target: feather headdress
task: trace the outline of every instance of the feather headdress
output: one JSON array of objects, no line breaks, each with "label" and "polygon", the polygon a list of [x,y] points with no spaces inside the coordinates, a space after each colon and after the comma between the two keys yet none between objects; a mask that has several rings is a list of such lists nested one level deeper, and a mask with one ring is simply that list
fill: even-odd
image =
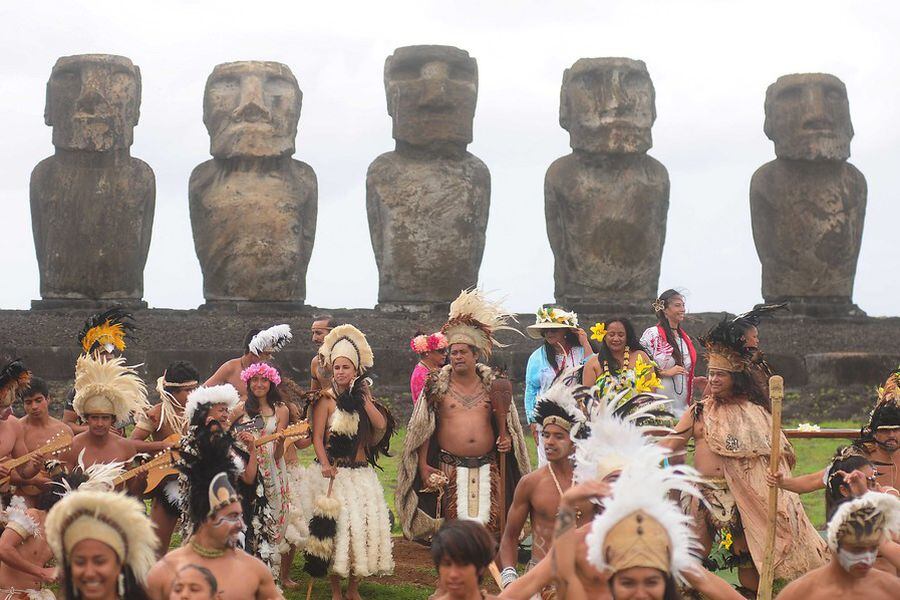
[{"label": "feather headdress", "polygon": [[121,308],[113,308],[101,313],[90,316],[85,322],[83,327],[78,336],[79,343],[82,347],[84,353],[89,353],[99,349],[110,352],[117,349],[120,353],[126,349],[126,341],[136,328],[132,314]]},{"label": "feather headdress", "polygon": [[64,474],[52,484],[60,488],[58,495],[64,496],[77,490],[114,492],[116,484],[115,479],[125,472],[124,462],[96,463],[88,467],[85,466],[84,457],[86,449],[82,449],[78,456],[76,467],[72,474]]},{"label": "feather headdress", "polygon": [[357,369],[358,373],[363,373],[374,365],[374,355],[365,335],[354,326],[347,324],[335,327],[326,335],[318,352],[326,366],[330,369],[335,359],[342,357],[349,359]]},{"label": "feather headdress", "polygon": [[688,467],[647,469],[634,464],[625,469],[613,486],[611,498],[603,500],[604,511],[594,519],[586,539],[588,560],[597,570],[615,573],[634,567],[648,567],[660,570],[681,580],[683,571],[698,567],[702,548],[692,528],[693,522],[668,496],[674,491],[698,497],[702,496],[694,484],[698,479],[697,473]]},{"label": "feather headdress", "polygon": [[146,385],[138,375],[134,367],[126,366],[124,357],[102,359],[86,354],[79,357],[76,364],[73,407],[75,412],[82,417],[88,414],[113,414],[118,422],[126,421],[135,414],[142,413],[151,407],[147,399]]},{"label": "feather headdress", "polygon": [[748,326],[758,326],[762,317],[773,313],[783,309],[789,310],[787,302],[775,304],[763,305],[758,306],[751,310],[738,315],[731,320],[731,326],[742,330]]},{"label": "feather headdress", "polygon": [[3,520],[5,527],[15,532],[24,540],[39,534],[39,528],[38,524],[27,512],[28,508],[24,499],[20,496],[16,495],[11,498],[9,506],[6,510]]},{"label": "feather headdress", "polygon": [[139,583],[145,584],[147,573],[156,561],[156,549],[158,541],[151,522],[146,515],[144,503],[123,493],[98,491],[78,490],[67,495],[50,509],[45,524],[47,539],[59,565],[67,564],[73,547],[80,541],[88,539],[100,541],[113,549],[122,563],[130,568]]},{"label": "feather headdress", "polygon": [[706,336],[699,338],[706,350],[709,369],[722,370],[735,373],[745,372],[749,367],[749,358],[744,349],[743,332],[727,318],[724,318],[708,332]]},{"label": "feather headdress", "polygon": [[184,411],[184,418],[188,426],[202,424],[193,422],[194,416],[199,407],[220,404],[227,404],[229,413],[240,403],[240,396],[236,389],[230,384],[222,384],[213,386],[197,388],[188,395]]},{"label": "feather headdress", "polygon": [[883,386],[878,389],[878,403],[892,402],[900,406],[900,366],[899,366],[891,372],[887,378]]},{"label": "feather headdress", "polygon": [[448,339],[448,344],[464,343],[478,348],[486,358],[490,357],[494,346],[505,347],[494,338],[494,333],[499,330],[515,331],[521,334],[517,329],[507,325],[510,319],[515,320],[513,316],[497,301],[490,300],[480,289],[463,290],[450,306],[449,318],[441,330]]},{"label": "feather headdress", "polygon": [[16,358],[8,361],[0,370],[0,407],[9,407],[14,401],[18,392],[30,383],[32,374],[25,366],[21,359]]},{"label": "feather headdress", "polygon": [[265,354],[269,354],[280,351],[292,340],[292,333],[289,324],[279,324],[261,331],[255,334],[248,345],[250,352],[258,356]]},{"label": "feather headdress", "polygon": [[827,540],[829,547],[833,552],[837,552],[839,543],[849,537],[852,544],[878,544],[887,534],[888,540],[900,533],[900,499],[886,493],[868,492],[862,496],[840,504],[827,525]]},{"label": "feather headdress", "polygon": [[537,399],[534,410],[534,416],[537,423],[543,426],[554,424],[566,430],[572,439],[581,439],[587,437],[589,430],[583,404],[579,400],[576,393],[575,381],[577,381],[575,370],[570,367],[563,371],[543,394]]},{"label": "feather headdress", "polygon": [[596,388],[581,388],[575,392],[588,400],[590,408],[590,434],[587,439],[575,441],[575,481],[581,483],[595,479],[601,479],[630,465],[645,469],[656,469],[669,454],[669,450],[657,444],[645,434],[651,431],[669,431],[655,424],[661,417],[671,414],[665,411],[670,402],[666,397],[652,394],[643,394],[623,403],[617,397],[601,400],[593,396]]}]

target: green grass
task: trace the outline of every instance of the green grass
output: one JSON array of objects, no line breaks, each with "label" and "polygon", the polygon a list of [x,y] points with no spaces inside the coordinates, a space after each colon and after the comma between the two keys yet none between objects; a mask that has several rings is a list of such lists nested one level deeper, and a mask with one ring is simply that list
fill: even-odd
[{"label": "green grass", "polygon": [[[793,472],[795,476],[819,470],[827,465],[837,446],[848,443],[840,440],[804,440],[793,440],[797,456],[797,464]],[[411,585],[389,584],[390,578],[365,580],[361,586],[361,595],[367,600],[423,600],[433,592],[432,588]],[[399,431],[392,440],[391,445],[393,456],[379,461],[384,470],[378,472],[388,506],[394,511],[394,491],[396,483],[397,468],[406,433],[405,429]],[[812,522],[817,528],[822,529],[825,523],[824,492],[820,490],[802,497],[804,506]],[[302,583],[298,590],[286,590],[286,598],[293,600],[305,599],[308,578],[302,570],[302,555],[298,554],[292,569],[293,579]],[[315,582],[312,598],[322,600],[330,599],[330,590],[326,580]],[[822,428],[854,428],[858,424],[843,421],[820,422]],[[536,465],[536,449],[531,435],[526,431],[532,465]],[[300,459],[303,464],[311,463],[314,457],[313,452],[309,449],[300,453]],[[733,583],[736,582],[736,573],[720,572],[722,576]],[[399,535],[399,527],[395,524],[395,535]],[[797,424],[784,424],[787,428]],[[423,553],[428,551],[423,547]]]}]

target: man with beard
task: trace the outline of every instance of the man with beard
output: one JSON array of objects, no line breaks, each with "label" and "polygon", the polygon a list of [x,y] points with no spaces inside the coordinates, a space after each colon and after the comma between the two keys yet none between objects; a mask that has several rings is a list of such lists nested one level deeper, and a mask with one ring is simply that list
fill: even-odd
[{"label": "man with beard", "polygon": [[[166,554],[149,572],[147,582],[148,595],[154,600],[168,600],[175,577],[183,566],[191,564],[205,567],[215,576],[222,600],[269,599],[282,597],[266,564],[239,548],[246,521],[240,497],[234,487],[251,470],[255,472],[256,460],[246,461],[247,469],[242,474],[235,460],[234,439],[227,429],[229,412],[237,402],[237,392],[230,386],[224,385],[211,388],[201,388],[190,395],[185,413],[192,426],[181,447],[178,470],[187,537],[184,546]],[[248,432],[241,432],[249,446],[254,446]]]},{"label": "man with beard", "polygon": [[[732,336],[730,322],[723,321],[712,329],[703,341],[707,351],[709,373],[707,394],[682,416],[674,432],[660,443],[674,453],[683,452],[690,438],[695,440],[694,465],[704,479],[701,488],[705,502],[685,497],[686,508],[695,520],[698,537],[706,554],[711,548],[716,534],[725,530],[733,536],[732,554],[737,563],[740,583],[751,591],[757,588],[765,551],[768,516],[768,491],[766,477],[771,446],[772,419],[764,393],[752,375],[742,341]],[[785,490],[778,498],[774,569],[776,578],[790,581],[825,562],[825,546],[807,517],[797,494]],[[789,476],[795,459],[793,448],[781,433],[782,458],[779,469]]]},{"label": "man with beard", "polygon": [[[395,504],[404,535],[409,539],[426,539],[435,533],[442,518],[450,520],[458,518],[476,520],[496,534],[500,529],[501,513],[507,512],[515,488],[522,474],[531,471],[527,451],[508,379],[498,378],[491,368],[477,362],[479,355],[488,359],[495,344],[493,332],[506,327],[507,316],[502,308],[489,301],[479,290],[463,291],[450,307],[450,318],[441,330],[448,339],[451,364],[429,374],[421,400],[416,404],[407,429],[407,435],[398,470]],[[514,452],[510,461],[500,461],[498,453]],[[503,492],[504,506],[500,501],[500,486],[504,481],[506,487]],[[507,472],[501,476],[500,463],[506,462]]]},{"label": "man with beard", "polygon": [[[12,416],[12,404],[20,390],[27,387],[31,381],[32,375],[27,369],[22,361],[18,359],[2,359],[0,363],[0,481],[14,475],[22,479],[29,479],[38,474],[43,467],[43,456],[35,455],[27,462],[17,468],[15,474],[11,473],[11,469],[3,464],[9,459],[23,456],[29,452],[25,442],[24,430],[20,421]],[[9,482],[0,484],[0,494],[9,492]]]},{"label": "man with beard", "polygon": [[337,326],[336,320],[331,315],[319,315],[314,317],[314,320],[311,326],[311,339],[317,351],[311,360],[310,367],[310,390],[323,390],[329,388],[331,381],[331,375],[323,361],[321,356],[318,351],[329,332]]},{"label": "man with beard", "polygon": [[[46,382],[42,379],[33,376],[28,386],[19,393],[26,415],[19,420],[22,426],[25,445],[28,452],[34,451],[46,445],[48,441],[57,436],[65,436],[71,439],[73,431],[65,423],[49,415],[50,392]],[[34,507],[34,502],[39,494],[45,491],[50,484],[50,478],[42,472],[29,479],[23,479],[14,474],[10,481],[17,486],[16,494],[22,497],[30,507]]]},{"label": "man with beard", "polygon": [[[502,569],[501,580],[504,587],[517,579],[516,565],[517,561],[519,537],[526,519],[530,519],[533,539],[531,559],[526,570],[533,568],[549,552],[562,496],[573,484],[573,454],[575,449],[574,438],[585,438],[588,433],[586,419],[565,379],[558,379],[536,403],[532,414],[535,422],[540,428],[547,464],[523,477],[516,488],[500,547],[499,560]],[[585,502],[576,509],[575,526],[582,526],[593,513],[590,503]],[[555,592],[551,585],[541,593],[545,599],[555,597]]]},{"label": "man with beard", "polygon": [[873,568],[878,554],[879,547],[893,536],[900,534],[900,500],[890,495],[876,492],[869,492],[864,495],[839,506],[828,525],[828,545],[831,552],[831,560],[823,566],[811,571],[788,585],[778,596],[778,600],[830,600],[834,598],[864,598],[868,600],[893,600],[900,597],[900,581],[897,577]]},{"label": "man with beard", "polygon": [[883,387],[878,390],[878,399],[867,424],[862,428],[859,439],[855,444],[875,466],[878,472],[878,483],[883,486],[900,489],[900,432],[900,366],[888,376]]},{"label": "man with beard", "polygon": [[231,384],[239,393],[242,400],[246,399],[246,384],[241,379],[240,375],[243,370],[256,363],[270,361],[275,353],[283,348],[292,338],[290,327],[286,324],[281,324],[262,330],[252,328],[244,338],[242,356],[226,361],[216,371],[202,386],[207,387],[225,384]]}]

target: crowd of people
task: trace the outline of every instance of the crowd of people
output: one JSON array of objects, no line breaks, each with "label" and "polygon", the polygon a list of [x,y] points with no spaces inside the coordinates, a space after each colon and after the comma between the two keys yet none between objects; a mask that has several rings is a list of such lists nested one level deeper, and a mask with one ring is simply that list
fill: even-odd
[{"label": "crowd of people", "polygon": [[[496,580],[500,599],[753,599],[774,581],[777,598],[900,598],[900,369],[887,375],[859,435],[818,472],[794,475],[795,453],[783,433],[773,440],[771,369],[759,347],[761,319],[783,306],[765,306],[721,322],[698,338],[684,331],[685,298],[675,290],[664,291],[652,305],[659,322],[639,334],[627,317],[613,317],[584,330],[575,313],[556,306],[541,307],[525,333],[541,343],[527,361],[522,405],[517,405],[508,375],[490,365],[498,331],[513,329],[505,309],[478,290],[467,290],[451,303],[448,319],[438,332],[415,334],[409,346],[419,359],[410,377],[412,409],[402,448],[389,451],[397,425],[388,405],[375,397],[368,374],[376,359],[363,331],[326,315],[315,317],[310,328],[314,352],[305,386],[279,372],[274,356],[294,339],[288,325],[248,331],[241,356],[227,361],[206,379],[184,359],[168,364],[151,393],[125,354],[135,323],[132,315],[118,307],[90,317],[79,335],[81,347],[62,420],[51,417],[49,385],[19,359],[2,360],[0,373],[0,600],[67,599],[276,599],[297,586],[295,559],[302,555],[303,578],[328,580],[333,600],[359,600],[361,580],[394,572],[392,524],[430,553],[437,573],[434,598],[473,600],[486,597],[485,578]],[[806,516],[799,494],[825,488],[828,526],[821,535]],[[395,456],[397,469],[393,507],[387,505],[378,471],[387,456]],[[717,572],[736,568],[739,584],[731,586]],[[539,462],[532,468],[529,447],[533,441]],[[695,373],[704,357],[708,372]]]}]

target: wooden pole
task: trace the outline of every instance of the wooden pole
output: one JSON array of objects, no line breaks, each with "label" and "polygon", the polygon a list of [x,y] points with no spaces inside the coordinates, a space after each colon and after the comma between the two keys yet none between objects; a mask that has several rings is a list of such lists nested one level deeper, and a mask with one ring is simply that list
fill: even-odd
[{"label": "wooden pole", "polygon": [[[776,536],[777,504],[779,491],[778,487],[771,487],[769,491],[768,506],[768,518],[765,551],[757,596],[757,600],[771,600],[773,591],[774,571],[774,560]],[[781,419],[784,394],[782,377],[776,375],[769,378],[769,387],[772,411],[771,451],[769,463],[769,471],[773,474],[777,473],[780,467],[781,451]]]}]

